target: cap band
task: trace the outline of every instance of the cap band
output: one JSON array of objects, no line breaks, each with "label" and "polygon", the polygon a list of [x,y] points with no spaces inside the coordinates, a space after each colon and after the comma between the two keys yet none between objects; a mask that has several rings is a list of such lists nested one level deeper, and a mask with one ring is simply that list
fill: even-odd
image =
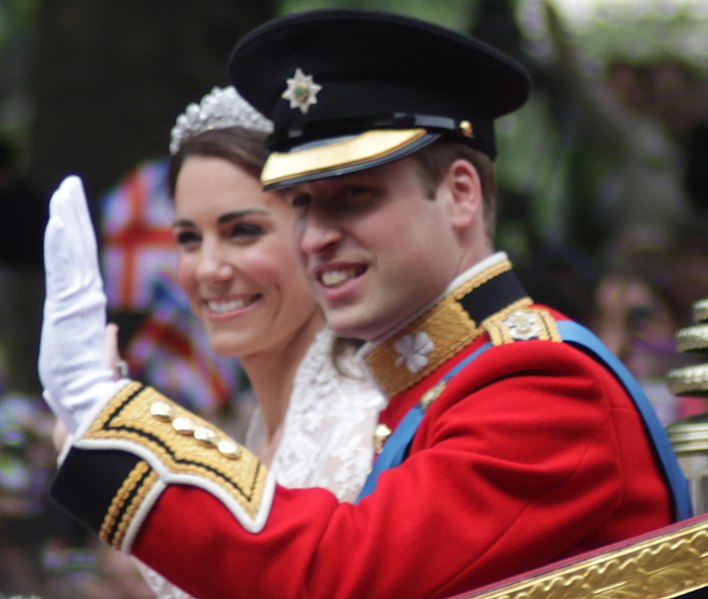
[{"label": "cap band", "polygon": [[342,135],[354,135],[368,130],[381,129],[418,129],[422,128],[432,131],[448,132],[470,137],[472,132],[466,132],[458,119],[442,116],[420,115],[400,113],[387,115],[336,118],[313,120],[309,122],[302,122],[285,130],[275,130],[267,136],[267,143],[270,148],[276,151],[293,144],[293,140],[321,139],[336,136],[335,132],[340,131]]}]

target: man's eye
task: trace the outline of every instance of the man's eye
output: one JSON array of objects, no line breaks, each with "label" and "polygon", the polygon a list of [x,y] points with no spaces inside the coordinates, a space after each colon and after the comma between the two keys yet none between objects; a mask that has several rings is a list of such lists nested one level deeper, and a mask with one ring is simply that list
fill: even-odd
[{"label": "man's eye", "polygon": [[301,193],[303,194],[296,194],[292,195],[289,199],[289,203],[292,208],[298,208],[308,206],[311,202],[311,196],[308,194]]},{"label": "man's eye", "polygon": [[362,186],[353,186],[345,188],[344,195],[347,197],[356,197],[360,196],[369,192],[368,189]]}]

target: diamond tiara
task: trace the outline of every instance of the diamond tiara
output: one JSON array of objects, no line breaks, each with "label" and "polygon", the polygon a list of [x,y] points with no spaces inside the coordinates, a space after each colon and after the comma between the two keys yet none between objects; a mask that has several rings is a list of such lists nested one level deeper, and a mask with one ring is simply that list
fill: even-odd
[{"label": "diamond tiara", "polygon": [[214,87],[210,93],[204,96],[199,104],[195,103],[189,104],[184,112],[177,118],[176,123],[171,131],[170,154],[175,155],[184,141],[200,133],[209,130],[238,126],[248,129],[265,133],[271,133],[273,128],[272,122],[267,119],[241,97],[231,85],[223,88]]}]

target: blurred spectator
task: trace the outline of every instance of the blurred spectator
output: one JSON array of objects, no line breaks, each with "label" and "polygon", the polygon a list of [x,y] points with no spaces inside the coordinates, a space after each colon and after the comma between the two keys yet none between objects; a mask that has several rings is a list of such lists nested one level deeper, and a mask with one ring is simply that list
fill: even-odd
[{"label": "blurred spectator", "polygon": [[[705,167],[708,163],[708,119],[696,123],[692,129],[687,140],[686,149],[685,184],[690,197],[692,205],[696,211],[708,217],[708,168]],[[708,103],[708,97],[704,100]]]},{"label": "blurred spectator", "polygon": [[56,553],[57,564],[62,564],[50,586],[52,597],[58,597],[76,599],[149,599],[156,597],[137,569],[131,557],[103,544],[95,543],[81,552],[75,549]]},{"label": "blurred spectator", "polygon": [[651,109],[672,139],[682,148],[685,144],[689,134],[696,122],[700,120],[701,112],[705,114],[706,108],[699,105],[697,101],[700,88],[701,77],[698,68],[677,58],[667,57],[662,59],[656,60],[649,65],[646,78],[649,103]]},{"label": "blurred spectator", "polygon": [[694,302],[708,297],[708,214],[697,215],[679,231],[669,250],[671,264],[668,274],[670,287],[680,311],[681,325],[686,326],[692,324],[691,306]]},{"label": "blurred spectator", "polygon": [[[678,398],[669,391],[666,379],[667,372],[672,369],[694,363],[696,357],[678,352],[675,340],[676,331],[685,325],[691,303],[700,297],[692,293],[688,294],[678,287],[675,272],[682,269],[681,262],[685,256],[662,247],[641,246],[637,239],[629,239],[627,245],[616,247],[615,259],[608,266],[607,272],[600,279],[594,294],[595,307],[590,326],[639,381],[663,424],[667,424],[697,411],[704,411],[708,406],[702,402],[697,403],[691,398]],[[704,255],[705,267],[708,266],[708,254]],[[694,283],[699,280],[698,271],[693,278]],[[704,271],[708,277],[707,267]]]},{"label": "blurred spectator", "polygon": [[45,596],[47,576],[44,560],[45,550],[54,543],[74,543],[84,534],[48,502],[46,488],[55,468],[56,453],[50,439],[54,418],[41,399],[14,392],[5,392],[0,397],[0,594],[16,594]]},{"label": "blurred spectator", "polygon": [[681,149],[684,155],[683,182],[693,210],[697,213],[705,216],[708,212],[708,171],[705,167],[708,156],[708,72],[679,59],[668,57],[652,64],[648,71],[648,86],[652,108],[667,132]]},{"label": "blurred spectator", "polygon": [[[583,144],[593,145],[598,151],[597,159],[612,167],[612,173],[604,179],[590,211],[587,206],[579,208],[595,223],[594,231],[603,228],[608,242],[630,230],[654,237],[657,243],[668,244],[690,216],[689,202],[683,186],[680,148],[666,131],[664,124],[651,108],[655,100],[657,80],[648,81],[648,67],[620,59],[610,60],[605,66],[604,81],[595,80],[586,72],[559,14],[550,0],[544,3],[548,31],[553,42],[558,70],[558,88],[578,113],[576,124]],[[578,221],[580,228],[592,226],[588,219]],[[667,91],[664,98],[667,113],[670,96]]]},{"label": "blurred spectator", "polygon": [[587,326],[594,310],[594,301],[593,294],[599,274],[593,260],[583,251],[569,244],[565,244],[557,246],[540,247],[535,251],[532,259],[521,269],[519,274],[529,294],[535,301],[554,307],[572,319]]},{"label": "blurred spectator", "polygon": [[46,488],[50,474],[55,465],[55,452],[48,440],[54,420],[41,399],[7,391],[0,396],[0,515],[5,518],[37,516],[44,510],[46,502]]}]

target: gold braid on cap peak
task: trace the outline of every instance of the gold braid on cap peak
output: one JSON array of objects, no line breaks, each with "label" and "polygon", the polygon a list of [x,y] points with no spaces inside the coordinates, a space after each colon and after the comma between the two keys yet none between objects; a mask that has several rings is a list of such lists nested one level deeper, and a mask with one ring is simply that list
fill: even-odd
[{"label": "gold braid on cap peak", "polygon": [[211,92],[203,97],[199,104],[195,103],[189,104],[184,112],[177,118],[176,123],[171,131],[170,154],[175,155],[184,141],[200,133],[209,130],[238,126],[251,130],[267,133],[271,133],[273,128],[272,122],[266,118],[240,96],[232,85],[222,88],[214,87]]}]

